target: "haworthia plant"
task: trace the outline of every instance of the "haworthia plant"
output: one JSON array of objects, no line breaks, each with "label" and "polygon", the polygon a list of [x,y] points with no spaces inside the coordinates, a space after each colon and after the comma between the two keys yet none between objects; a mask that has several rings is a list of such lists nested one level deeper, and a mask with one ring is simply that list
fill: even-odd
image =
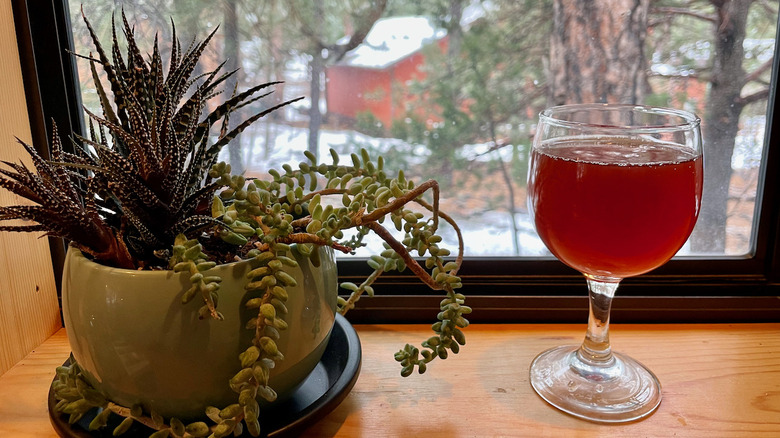
[{"label": "haworthia plant", "polygon": [[[208,102],[220,93],[219,86],[237,72],[221,73],[222,64],[212,71],[193,77],[196,65],[214,32],[201,42],[192,44],[184,51],[174,35],[166,74],[157,39],[148,61],[141,53],[130,26],[122,13],[122,28],[127,44],[126,56],[121,53],[116,27],[112,27],[112,44],[108,52],[101,45],[89,21],[84,19],[94,44],[95,53],[88,57],[103,115],[89,113],[89,134],[74,136],[76,154],[64,152],[56,129],[52,139],[52,162],[43,161],[29,145],[23,145],[31,154],[37,175],[23,164],[5,163],[9,169],[0,169],[0,186],[38,205],[0,207],[0,221],[19,219],[35,221],[35,225],[1,225],[0,230],[17,231],[39,231],[65,238],[101,263],[122,268],[134,268],[162,264],[176,235],[183,233],[193,237],[206,227],[220,224],[210,216],[209,204],[220,185],[207,176],[221,148],[253,122],[296,99],[272,106],[253,115],[232,129],[228,129],[229,116],[235,111],[263,97],[276,82],[264,83],[232,96],[206,113]],[[98,68],[104,72],[108,82],[107,90],[98,76]],[[212,130],[218,123],[219,135],[214,139]]]}]

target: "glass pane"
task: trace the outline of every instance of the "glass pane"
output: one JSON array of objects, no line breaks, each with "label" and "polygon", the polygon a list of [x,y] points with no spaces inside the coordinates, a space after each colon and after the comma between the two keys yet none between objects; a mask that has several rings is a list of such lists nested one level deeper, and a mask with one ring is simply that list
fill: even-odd
[{"label": "glass pane", "polygon": [[[159,2],[102,0],[91,2],[85,11],[101,39],[109,42],[112,12],[118,21],[120,6],[143,43],[142,51],[151,53],[154,34],[158,33],[162,51],[169,54],[172,32],[169,17],[176,23],[176,35],[184,46],[220,26],[204,56],[200,71],[208,71],[227,58],[226,70],[241,67],[237,77],[239,91],[265,81],[284,81],[268,99],[243,110],[244,118],[276,102],[304,95],[305,99],[252,125],[221,157],[253,177],[286,163],[297,166],[307,148],[315,151],[322,160],[330,162],[329,147],[349,163],[349,154],[365,147],[373,156],[384,155],[387,172],[402,171],[418,180],[436,178],[442,186],[442,208],[457,219],[465,235],[468,256],[537,256],[549,254],[536,235],[526,207],[525,188],[529,148],[540,109],[553,104],[598,101],[640,103],[693,110],[703,119],[707,186],[700,223],[680,254],[746,255],[752,252],[756,193],[762,156],[768,94],[778,17],[776,2],[727,2],[721,11],[708,0],[658,1],[629,6],[618,0],[609,0],[587,9],[565,0],[529,1],[393,1],[383,7],[369,1],[296,0],[287,2],[172,0]],[[87,56],[93,50],[77,2],[71,5],[76,53]],[[79,60],[79,71],[85,107],[94,112],[100,110],[87,61]]]}]

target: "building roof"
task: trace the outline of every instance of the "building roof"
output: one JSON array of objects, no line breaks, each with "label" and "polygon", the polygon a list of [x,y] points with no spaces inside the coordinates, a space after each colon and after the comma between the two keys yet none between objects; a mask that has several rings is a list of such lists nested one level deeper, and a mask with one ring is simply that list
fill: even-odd
[{"label": "building roof", "polygon": [[[364,68],[383,69],[409,56],[418,51],[424,46],[445,37],[447,33],[445,29],[437,27],[431,19],[421,16],[401,16],[378,19],[370,30],[362,44],[349,52],[339,64]],[[481,18],[490,10],[494,9],[492,2],[488,0],[479,1],[471,0],[464,9],[460,22],[461,26],[468,28],[472,23]]]},{"label": "building roof", "polygon": [[446,36],[446,31],[442,29],[437,29],[428,18],[416,16],[406,16],[404,17],[393,17],[378,20],[367,35],[363,43],[348,53],[340,64],[359,67],[381,69],[385,68],[420,50],[423,46]]}]

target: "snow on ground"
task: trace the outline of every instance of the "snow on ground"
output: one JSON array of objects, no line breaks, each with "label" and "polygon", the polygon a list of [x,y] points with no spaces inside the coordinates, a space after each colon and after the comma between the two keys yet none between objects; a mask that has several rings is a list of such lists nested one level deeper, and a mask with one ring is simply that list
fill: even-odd
[{"label": "snow on ground", "polygon": [[[277,124],[268,126],[263,124],[258,124],[253,129],[249,128],[248,137],[252,139],[249,143],[242,141],[242,157],[253,157],[252,163],[246,163],[247,173],[262,173],[271,168],[280,169],[283,164],[288,164],[296,168],[299,162],[309,160],[304,156],[308,143],[308,129]],[[365,147],[376,154],[384,154],[392,149],[396,152],[401,152],[409,155],[408,162],[413,165],[422,163],[431,154],[423,145],[411,145],[399,139],[389,138],[374,138],[358,132],[349,130],[321,130],[319,137],[318,157],[322,162],[331,163],[332,159],[329,150],[334,149],[337,153],[341,164],[351,164],[350,154],[360,152],[360,147]],[[220,160],[227,160],[227,149],[223,149],[220,155]],[[270,132],[271,142],[266,143],[266,132]],[[270,151],[265,159],[266,148]],[[376,160],[377,156],[372,156],[372,160]]]},{"label": "snow on ground", "polygon": [[[527,213],[518,213],[515,219],[518,227],[519,254],[515,252],[509,214],[504,211],[491,210],[462,216],[453,215],[463,232],[467,256],[478,257],[507,256],[546,256],[550,254],[536,234],[531,220]],[[260,175],[270,168],[280,169],[284,163],[297,168],[300,161],[308,161],[303,154],[308,145],[308,129],[288,126],[258,123],[251,128],[241,145],[243,158],[252,157],[246,171],[247,175]],[[359,153],[359,146],[365,146],[373,151],[384,154],[390,150],[399,151],[409,156],[409,162],[413,165],[422,163],[431,153],[421,145],[411,145],[398,139],[371,137],[351,130],[323,130],[320,134],[318,155],[322,162],[331,163],[330,147],[337,151],[340,163],[351,164],[350,153]],[[760,164],[761,146],[763,142],[763,118],[752,118],[738,138],[733,164],[735,168],[756,167]],[[467,156],[481,159],[501,157],[504,161],[510,158],[501,152],[484,153],[490,150],[490,145],[467,145],[462,152]],[[381,240],[369,241],[368,250],[359,250],[358,255],[367,256],[382,249]],[[441,230],[445,243],[456,243],[456,234],[448,225],[442,225]],[[266,133],[271,139],[268,158],[264,159],[266,147]],[[227,160],[227,148],[220,155],[220,160]],[[679,254],[690,254],[687,244]],[[451,250],[455,249],[453,245],[447,245]]]},{"label": "snow on ground", "polygon": [[[308,137],[308,129],[277,125],[268,126],[258,123],[251,133],[255,135],[252,141],[242,141],[242,153],[244,157],[259,157],[247,165],[246,175],[260,175],[270,168],[280,169],[283,164],[288,164],[296,168],[299,162],[308,161],[303,154],[307,147]],[[474,214],[455,218],[462,230],[466,247],[466,255],[475,257],[506,256],[515,255],[511,229],[511,222],[508,213],[497,211],[487,211],[478,215]],[[331,163],[329,149],[332,148],[338,152],[340,163],[351,164],[350,154],[357,151],[355,145],[370,145],[372,150],[382,153],[392,148],[408,151],[413,161],[422,162],[429,153],[424,147],[417,145],[410,145],[398,139],[386,138],[374,138],[350,130],[340,131],[325,130],[320,133],[319,156],[322,162]],[[549,254],[537,236],[527,214],[518,214],[516,219],[519,227],[518,237],[521,248],[520,256],[540,256]],[[446,225],[441,225],[441,232],[447,247],[454,251],[457,240],[454,230]],[[367,256],[382,248],[381,243],[378,239],[369,243],[368,249],[359,251],[358,255]],[[265,155],[266,144],[265,137],[260,135],[266,132],[271,132],[272,142],[268,159],[259,159]],[[228,160],[227,149],[223,149],[219,159]]]}]

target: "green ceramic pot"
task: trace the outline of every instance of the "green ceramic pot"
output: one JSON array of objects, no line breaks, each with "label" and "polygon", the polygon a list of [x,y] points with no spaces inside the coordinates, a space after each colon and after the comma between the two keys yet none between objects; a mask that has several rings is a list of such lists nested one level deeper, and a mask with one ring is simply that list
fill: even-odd
[{"label": "green ceramic pot", "polygon": [[[89,260],[78,250],[70,248],[66,258],[63,276],[63,316],[74,358],[85,372],[87,380],[114,402],[128,407],[140,403],[163,416],[184,419],[202,417],[207,406],[223,407],[236,402],[238,396],[228,388],[228,380],[241,368],[237,356],[250,345],[253,332],[244,327],[257,311],[245,309],[245,302],[259,294],[244,291],[247,273],[252,267],[250,262],[240,262],[217,266],[205,275],[219,275],[223,280],[219,293],[218,308],[225,317],[223,321],[198,319],[198,308],[203,304],[197,298],[184,306],[181,302],[182,293],[189,287],[189,276],[168,271],[137,271],[106,267]],[[297,281],[298,287],[288,288],[288,328],[277,343],[286,358],[274,368],[269,383],[282,398],[294,390],[316,366],[327,344],[334,321],[337,296],[337,274],[333,251],[329,248],[320,248],[319,266],[315,266],[305,257],[296,254],[300,268],[285,268]]]}]

